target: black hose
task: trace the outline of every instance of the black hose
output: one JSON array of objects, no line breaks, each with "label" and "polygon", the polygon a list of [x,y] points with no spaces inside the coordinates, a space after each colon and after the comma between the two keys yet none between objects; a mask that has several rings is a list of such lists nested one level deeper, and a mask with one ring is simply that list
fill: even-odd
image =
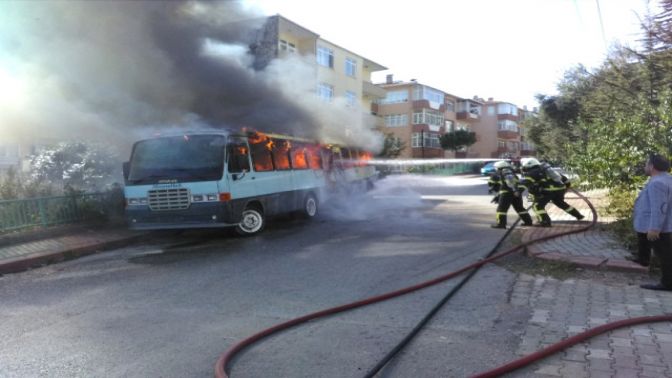
[{"label": "black hose", "polygon": [[[365,378],[372,378],[377,374],[414,338],[443,306],[484,266],[482,264],[475,267],[436,304],[425,316],[405,337],[372,368],[366,373]],[[486,259],[494,255],[502,244],[510,234],[520,221],[519,217],[500,239],[490,252],[485,257]]]}]

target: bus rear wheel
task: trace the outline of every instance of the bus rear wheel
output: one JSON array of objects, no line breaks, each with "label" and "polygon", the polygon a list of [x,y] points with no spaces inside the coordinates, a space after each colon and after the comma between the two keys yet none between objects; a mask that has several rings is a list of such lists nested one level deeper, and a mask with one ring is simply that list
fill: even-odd
[{"label": "bus rear wheel", "polygon": [[242,215],[242,219],[240,223],[236,226],[236,231],[239,235],[246,236],[250,236],[258,233],[262,231],[265,226],[265,218],[263,212],[259,209],[255,207],[248,207],[243,211]]},{"label": "bus rear wheel", "polygon": [[307,195],[304,201],[304,204],[302,209],[301,214],[304,218],[312,218],[316,216],[318,212],[318,203],[317,199],[313,193]]}]

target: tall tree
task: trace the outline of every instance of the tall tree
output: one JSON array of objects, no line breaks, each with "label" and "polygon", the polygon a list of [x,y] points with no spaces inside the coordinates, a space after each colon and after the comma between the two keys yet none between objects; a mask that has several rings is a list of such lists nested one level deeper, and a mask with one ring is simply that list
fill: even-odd
[{"label": "tall tree", "polygon": [[101,190],[116,181],[120,181],[118,176],[121,164],[115,153],[105,146],[93,144],[87,144],[80,142],[67,142],[45,149],[31,157],[31,166],[30,171],[32,184],[49,182],[58,190],[94,191]]},{"label": "tall tree", "polygon": [[448,150],[448,149],[457,152],[462,149],[468,147],[472,145],[476,142],[476,133],[466,130],[454,130],[456,131],[449,132],[445,134],[440,137],[440,143],[442,148]]},{"label": "tall tree", "polygon": [[378,156],[386,158],[395,158],[399,156],[403,151],[406,147],[406,143],[404,143],[401,139],[397,137],[392,133],[386,133],[384,139],[383,144],[383,148]]}]

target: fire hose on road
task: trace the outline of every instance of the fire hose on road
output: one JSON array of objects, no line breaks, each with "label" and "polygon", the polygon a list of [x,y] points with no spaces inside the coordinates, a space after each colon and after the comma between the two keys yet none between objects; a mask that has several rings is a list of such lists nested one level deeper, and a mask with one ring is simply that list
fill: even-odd
[{"label": "fire hose on road", "polygon": [[[418,284],[391,292],[308,314],[276,325],[261,331],[237,343],[222,354],[215,364],[215,377],[220,378],[228,377],[227,371],[230,363],[235,356],[244,349],[271,335],[306,322],[376,303],[417,291],[443,282],[469,271],[473,271],[433,308],[411,333],[371,370],[367,373],[366,377],[370,377],[376,374],[394,357],[431,318],[438,310],[454,294],[475,274],[476,270],[484,265],[519,251],[532,244],[542,242],[553,238],[586,231],[593,227],[597,221],[597,212],[591,202],[584,196],[575,190],[570,189],[588,204],[593,214],[592,222],[582,227],[552,235],[549,235],[520,244],[499,254],[493,255],[515,226],[510,228],[493,249],[487,257],[460,269]],[[594,328],[550,346],[544,349],[496,368],[473,376],[475,378],[494,377],[511,372],[589,338],[617,328],[650,322],[672,321],[672,313],[667,315],[633,318],[610,323]]]}]

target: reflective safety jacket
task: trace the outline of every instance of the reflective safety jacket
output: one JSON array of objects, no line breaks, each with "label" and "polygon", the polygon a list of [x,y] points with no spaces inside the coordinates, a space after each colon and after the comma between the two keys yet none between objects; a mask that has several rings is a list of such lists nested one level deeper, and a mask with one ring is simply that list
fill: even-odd
[{"label": "reflective safety jacket", "polygon": [[537,166],[524,173],[521,180],[521,185],[528,190],[529,194],[535,195],[566,190],[567,188],[566,184],[558,182],[550,175],[547,168],[541,166]]},{"label": "reflective safety jacket", "polygon": [[519,192],[523,192],[525,188],[522,186],[518,177],[510,168],[504,168],[499,170],[491,176],[488,182],[489,190],[490,193],[497,192],[501,194]]}]

